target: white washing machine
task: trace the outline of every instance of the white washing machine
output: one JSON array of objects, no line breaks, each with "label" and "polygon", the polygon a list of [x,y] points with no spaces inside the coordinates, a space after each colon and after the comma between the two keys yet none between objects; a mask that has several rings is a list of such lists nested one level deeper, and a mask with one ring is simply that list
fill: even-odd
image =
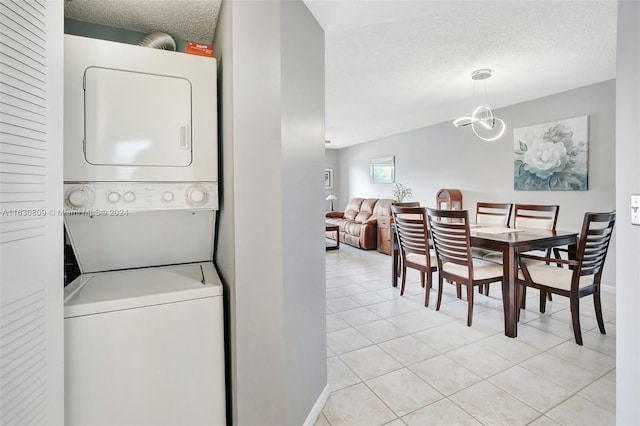
[{"label": "white washing machine", "polygon": [[225,405],[222,285],[211,262],[84,274],[65,288],[65,407],[66,425],[225,425]]}]

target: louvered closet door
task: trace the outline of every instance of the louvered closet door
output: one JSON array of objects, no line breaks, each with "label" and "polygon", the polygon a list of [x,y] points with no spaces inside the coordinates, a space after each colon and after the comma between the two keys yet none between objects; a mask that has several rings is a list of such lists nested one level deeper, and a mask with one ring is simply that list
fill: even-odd
[{"label": "louvered closet door", "polygon": [[63,2],[39,0],[0,0],[0,421],[0,425],[64,424],[63,367],[63,299],[62,218],[59,213],[62,208],[62,126]]}]

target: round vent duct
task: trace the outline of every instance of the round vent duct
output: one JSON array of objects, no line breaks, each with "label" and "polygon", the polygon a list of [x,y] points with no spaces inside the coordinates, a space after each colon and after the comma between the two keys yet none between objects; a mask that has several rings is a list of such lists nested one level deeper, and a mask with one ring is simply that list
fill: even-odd
[{"label": "round vent duct", "polygon": [[143,40],[138,43],[139,46],[154,48],[158,49],[174,51],[176,50],[176,44],[173,38],[168,34],[161,32],[155,32],[146,36]]}]

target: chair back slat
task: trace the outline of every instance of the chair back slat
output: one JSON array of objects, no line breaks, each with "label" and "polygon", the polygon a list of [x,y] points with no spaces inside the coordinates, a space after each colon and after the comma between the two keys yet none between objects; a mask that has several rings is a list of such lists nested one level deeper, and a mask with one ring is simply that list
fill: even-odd
[{"label": "chair back slat", "polygon": [[513,204],[509,203],[498,203],[478,202],[476,210],[476,224],[483,225],[502,226],[509,227],[511,212],[512,212]]},{"label": "chair back slat", "polygon": [[586,213],[584,218],[582,230],[578,244],[577,253],[576,257],[580,260],[579,274],[582,276],[589,275],[597,275],[601,274],[612,235],[615,222],[615,212],[609,213]]},{"label": "chair back slat", "polygon": [[471,256],[469,227],[468,218],[468,212],[464,210],[453,211],[449,210],[427,209],[428,222],[434,247],[439,265],[449,262],[465,265],[470,265]]},{"label": "chair back slat", "polygon": [[418,207],[420,206],[420,202],[394,202],[391,204],[400,207]]},{"label": "chair back slat", "polygon": [[423,255],[428,255],[429,251],[428,242],[428,235],[425,210],[425,207],[405,207],[396,205],[392,205],[392,214],[395,225],[396,235],[401,252],[402,257],[405,258],[407,254],[413,253]]},{"label": "chair back slat", "polygon": [[543,205],[521,204],[516,204],[514,207],[514,228],[527,228],[540,229],[555,230],[556,226],[559,209],[559,205]]}]

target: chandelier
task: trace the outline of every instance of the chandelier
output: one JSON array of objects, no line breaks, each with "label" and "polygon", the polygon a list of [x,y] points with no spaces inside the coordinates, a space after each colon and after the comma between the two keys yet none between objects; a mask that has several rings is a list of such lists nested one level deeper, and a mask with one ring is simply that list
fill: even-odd
[{"label": "chandelier", "polygon": [[[455,127],[470,126],[474,134],[479,138],[486,141],[494,141],[500,138],[505,132],[506,126],[503,120],[495,116],[492,109],[489,105],[484,104],[475,108],[471,116],[458,118],[452,122]],[[492,74],[490,69],[480,69],[472,72],[471,77],[474,81],[484,81],[484,89],[486,98],[486,79],[490,78]]]}]

